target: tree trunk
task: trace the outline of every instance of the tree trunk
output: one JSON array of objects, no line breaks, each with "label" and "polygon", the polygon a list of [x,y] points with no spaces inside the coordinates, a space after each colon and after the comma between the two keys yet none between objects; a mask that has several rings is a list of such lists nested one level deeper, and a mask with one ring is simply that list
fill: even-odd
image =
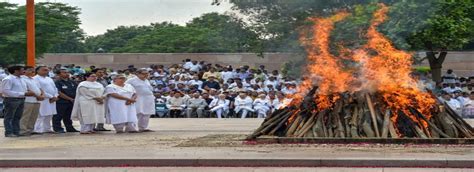
[{"label": "tree trunk", "polygon": [[[427,51],[426,54],[430,65],[432,76],[433,81],[434,81],[437,83],[443,82],[442,81],[441,75],[442,71],[442,65],[446,57],[447,53],[446,51],[439,52],[431,51]],[[435,55],[439,53],[438,57]]]}]

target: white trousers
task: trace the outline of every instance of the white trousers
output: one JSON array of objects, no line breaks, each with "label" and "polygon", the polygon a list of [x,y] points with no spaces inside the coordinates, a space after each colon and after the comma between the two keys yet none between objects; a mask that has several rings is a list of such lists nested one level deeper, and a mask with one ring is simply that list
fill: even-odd
[{"label": "white trousers", "polygon": [[116,131],[119,132],[124,132],[124,128],[125,128],[125,132],[133,131],[137,131],[135,127],[136,125],[135,123],[131,122],[125,122],[127,123],[113,124],[113,125]]},{"label": "white trousers", "polygon": [[215,112],[217,116],[218,119],[221,119],[223,114],[225,111],[225,105],[219,105],[210,109],[211,112]]},{"label": "white trousers", "polygon": [[258,118],[266,118],[268,110],[269,109],[261,108],[256,110],[257,112]]},{"label": "white trousers", "polygon": [[149,120],[151,115],[137,114],[138,122],[138,128],[139,130],[143,130],[147,129],[149,124]]},{"label": "white trousers", "polygon": [[52,131],[51,123],[52,121],[53,115],[49,115],[51,116],[38,116],[38,117],[35,124],[34,128],[34,132],[39,133],[53,132]]},{"label": "white trousers", "polygon": [[249,107],[237,107],[236,110],[236,114],[238,114],[241,110],[242,112],[241,118],[243,119],[246,118],[246,117],[249,111],[250,112],[254,112],[254,109],[253,109]]}]

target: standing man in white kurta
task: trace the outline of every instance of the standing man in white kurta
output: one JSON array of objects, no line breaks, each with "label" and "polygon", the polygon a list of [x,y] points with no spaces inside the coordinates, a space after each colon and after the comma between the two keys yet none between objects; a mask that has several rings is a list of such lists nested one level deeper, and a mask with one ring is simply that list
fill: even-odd
[{"label": "standing man in white kurta", "polygon": [[136,91],[137,99],[135,104],[136,108],[137,115],[138,121],[138,128],[140,132],[150,132],[153,130],[148,129],[148,127],[150,116],[156,114],[155,103],[155,97],[153,93],[153,88],[150,83],[148,79],[149,74],[146,69],[139,69],[136,74],[137,77],[132,78],[127,80],[126,83],[132,85]]},{"label": "standing man in white kurta", "polygon": [[136,92],[133,86],[125,84],[126,78],[124,75],[118,75],[113,78],[113,83],[107,86],[105,92],[107,96],[106,105],[106,122],[113,125],[115,129],[117,134],[126,132],[133,133],[138,132],[135,127],[137,120],[137,116],[135,104],[136,102]]},{"label": "standing man in white kurta", "polygon": [[39,116],[35,124],[34,131],[36,133],[53,133],[51,126],[53,115],[57,114],[56,107],[56,102],[58,99],[59,94],[55,84],[53,80],[48,76],[50,70],[45,66],[40,66],[36,68],[37,75],[33,78],[38,81],[42,90],[44,91],[44,95],[45,99],[40,102],[40,107]]}]

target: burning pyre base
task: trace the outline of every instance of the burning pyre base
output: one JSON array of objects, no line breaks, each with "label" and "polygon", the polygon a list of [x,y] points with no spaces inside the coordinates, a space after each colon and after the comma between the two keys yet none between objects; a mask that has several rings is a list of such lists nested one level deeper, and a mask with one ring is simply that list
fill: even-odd
[{"label": "burning pyre base", "polygon": [[[287,107],[277,110],[266,118],[262,124],[253,134],[249,135],[247,139],[251,140],[263,136],[269,136],[287,138],[317,138],[312,142],[325,142],[322,138],[327,138],[326,142],[341,142],[344,143],[344,139],[349,139],[353,138],[362,142],[368,142],[367,139],[373,138],[383,142],[388,142],[379,139],[434,139],[473,138],[474,132],[473,128],[453,110],[447,105],[439,103],[433,106],[431,110],[431,115],[428,120],[426,115],[422,114],[413,107],[409,107],[404,110],[397,110],[391,109],[383,102],[383,98],[377,95],[370,95],[366,93],[356,93],[352,94],[342,94],[332,107],[320,110],[312,97],[305,100],[297,105],[288,105]],[[336,138],[343,139],[338,141],[333,140]],[[446,141],[450,143],[456,143],[458,142]],[[315,94],[314,90],[310,93]]]}]

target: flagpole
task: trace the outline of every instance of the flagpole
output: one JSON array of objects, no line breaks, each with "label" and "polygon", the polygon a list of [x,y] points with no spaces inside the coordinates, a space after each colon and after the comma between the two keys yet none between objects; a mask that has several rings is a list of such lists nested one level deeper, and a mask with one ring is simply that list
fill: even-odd
[{"label": "flagpole", "polygon": [[35,66],[35,19],[35,11],[34,0],[26,0],[27,2],[26,6],[27,10],[27,57],[26,64],[29,66]]}]

